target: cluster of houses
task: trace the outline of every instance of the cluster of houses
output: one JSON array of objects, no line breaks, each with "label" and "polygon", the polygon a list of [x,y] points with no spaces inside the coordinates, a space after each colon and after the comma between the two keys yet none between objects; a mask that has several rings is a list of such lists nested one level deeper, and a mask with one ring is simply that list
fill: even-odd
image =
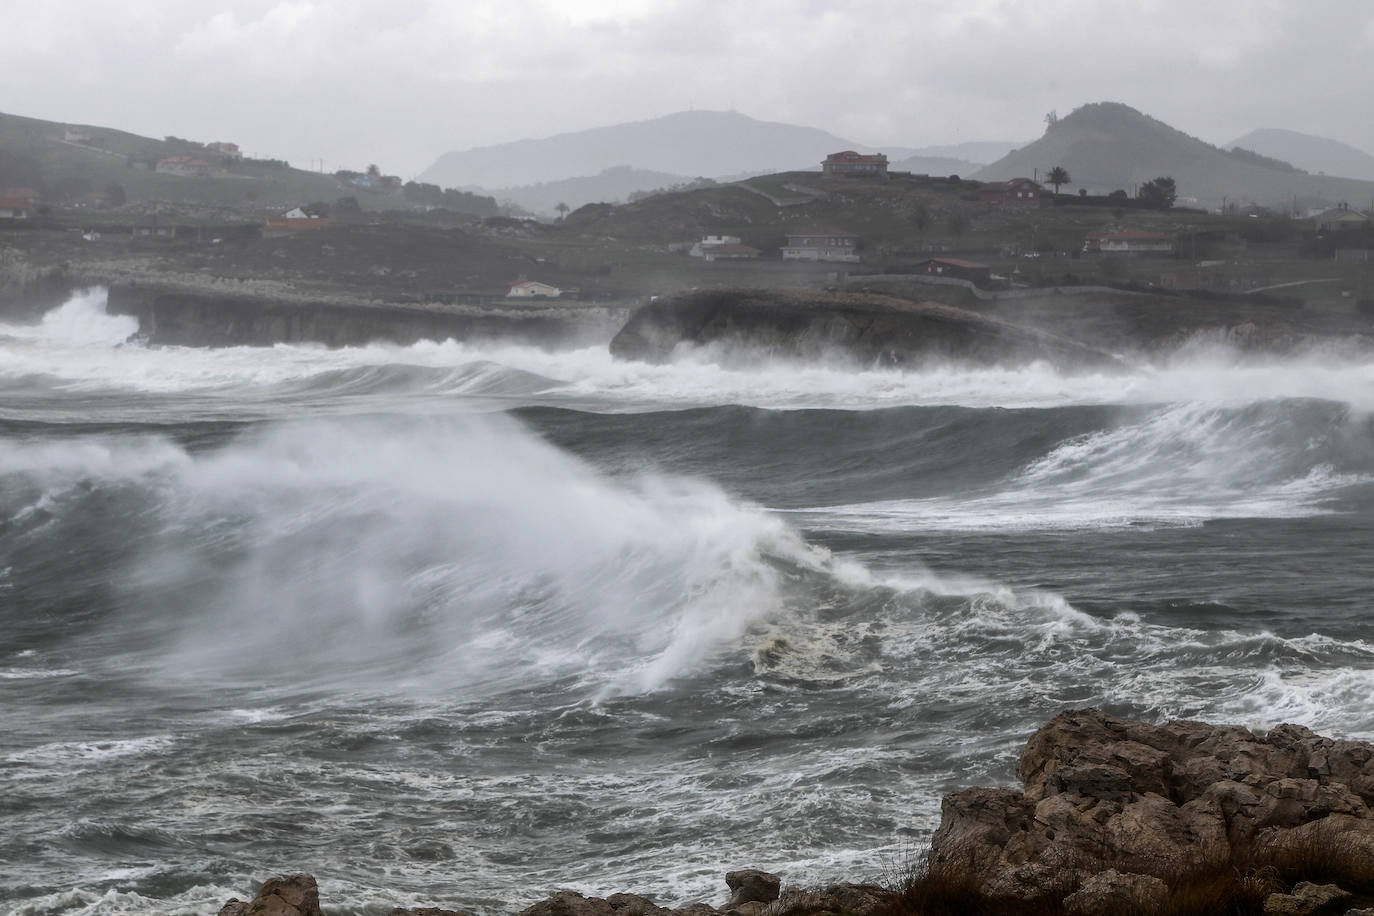
[{"label": "cluster of houses", "polygon": [[[859,261],[858,249],[859,237],[853,233],[829,227],[807,227],[790,231],[786,235],[786,243],[781,249],[782,260],[852,263]],[[689,255],[709,262],[725,260],[757,260],[762,254],[762,250],[743,244],[740,237],[729,235],[707,235],[690,246]]]}]

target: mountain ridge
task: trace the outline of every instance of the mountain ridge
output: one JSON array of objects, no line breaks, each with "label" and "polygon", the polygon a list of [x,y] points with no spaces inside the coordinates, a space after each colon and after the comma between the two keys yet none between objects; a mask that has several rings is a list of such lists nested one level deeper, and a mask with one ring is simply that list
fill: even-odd
[{"label": "mountain ridge", "polygon": [[1374,181],[1374,156],[1363,150],[1340,141],[1281,128],[1261,128],[1252,131],[1226,145],[1228,149],[1238,147],[1264,155],[1284,160],[1311,173],[1369,181]]},{"label": "mountain ridge", "polygon": [[1130,193],[1141,184],[1161,175],[1175,178],[1181,201],[1192,200],[1211,209],[1232,203],[1252,203],[1289,211],[1296,206],[1330,205],[1343,200],[1364,200],[1374,197],[1374,182],[1307,174],[1283,162],[1274,162],[1241,152],[1222,150],[1120,102],[1088,103],[1050,126],[1042,137],[973,174],[979,181],[1042,176],[1051,168],[1062,165],[1072,177],[1068,188],[1083,188],[1101,194],[1120,189]]}]

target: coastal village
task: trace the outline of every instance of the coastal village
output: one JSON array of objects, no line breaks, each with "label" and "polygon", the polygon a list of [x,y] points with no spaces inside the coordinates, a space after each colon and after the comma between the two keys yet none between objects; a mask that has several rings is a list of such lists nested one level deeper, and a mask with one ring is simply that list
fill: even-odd
[{"label": "coastal village", "polygon": [[[1203,204],[1208,188],[1180,183],[1166,171],[1123,187],[1092,184],[1052,159],[1009,177],[974,178],[896,167],[881,150],[833,149],[807,170],[766,173],[726,182],[700,179],[610,203],[562,204],[543,216],[478,193],[405,180],[378,167],[311,172],[248,153],[232,140],[145,139],[105,129],[1,117],[35,152],[0,172],[0,238],[9,285],[59,273],[74,282],[253,297],[266,302],[398,305],[431,313],[480,306],[583,309],[600,303],[623,309],[673,293],[732,287],[874,291],[1040,320],[1028,303],[1073,299],[1092,290],[1154,298],[1201,326],[1224,305],[1257,304],[1301,310],[1302,319],[1352,328],[1374,311],[1374,236],[1369,205],[1293,194],[1282,208],[1223,198]],[[1117,120],[1175,141],[1163,126],[1122,107],[1103,104],[1061,120],[1046,136],[1082,120],[1099,133]],[[1250,160],[1207,147],[1223,166],[1255,170]],[[1274,189],[1301,173],[1274,171]]]},{"label": "coastal village", "polygon": [[[834,285],[897,274],[995,291],[1090,284],[1159,291],[1194,290],[1231,295],[1271,291],[1333,307],[1374,307],[1374,234],[1369,211],[1347,201],[1280,212],[1265,207],[1227,205],[1219,213],[1189,205],[1190,189],[1158,175],[1167,192],[1154,197],[1118,188],[1059,190],[1073,178],[1050,162],[1036,175],[984,181],[895,170],[882,152],[835,150],[808,172],[779,173],[691,190],[645,195],[628,204],[589,204],[548,218],[466,214],[446,207],[463,201],[448,192],[385,174],[379,169],[311,176],[313,201],[302,196],[275,203],[249,190],[238,204],[193,203],[197,194],[223,197],[222,186],[254,187],[273,171],[295,173],[284,164],[250,158],[232,141],[196,143],[168,137],[166,157],[130,153],[119,163],[127,177],[102,189],[78,182],[55,194],[12,185],[0,189],[0,225],[11,242],[58,242],[64,232],[82,239],[86,251],[64,251],[66,262],[124,257],[215,264],[217,249],[288,245],[289,261],[331,260],[330,251],[355,248],[361,234],[376,243],[365,283],[436,301],[626,299],[709,285]],[[438,231],[463,234],[451,256],[397,270],[386,250]],[[117,155],[92,129],[59,125],[62,146]],[[139,174],[175,181],[168,199],[128,199]],[[462,242],[484,240],[506,250],[499,258],[475,264]]]}]

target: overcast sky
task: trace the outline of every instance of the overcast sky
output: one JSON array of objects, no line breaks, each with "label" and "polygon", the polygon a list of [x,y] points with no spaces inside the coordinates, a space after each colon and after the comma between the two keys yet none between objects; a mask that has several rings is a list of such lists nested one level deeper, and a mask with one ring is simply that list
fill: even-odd
[{"label": "overcast sky", "polygon": [[146,135],[234,141],[251,154],[284,158],[301,167],[360,168],[372,162],[410,178],[443,152],[659,116],[690,108],[739,111],[756,118],[817,127],[867,145],[917,146],[982,139],[1026,141],[1041,135],[1046,111],[1065,115],[1087,101],[1121,101],[1208,142],[1224,143],[1256,127],[1283,127],[1340,140],[1374,153],[1374,0],[885,0],[205,0],[0,0],[6,52],[0,56],[0,112],[115,127]]}]

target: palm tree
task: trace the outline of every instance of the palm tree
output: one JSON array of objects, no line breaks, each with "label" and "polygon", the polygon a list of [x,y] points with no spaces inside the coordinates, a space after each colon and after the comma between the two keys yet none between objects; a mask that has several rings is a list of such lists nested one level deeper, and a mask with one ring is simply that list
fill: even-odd
[{"label": "palm tree", "polygon": [[565,202],[559,202],[555,209],[560,213],[559,219],[562,220],[570,208]]},{"label": "palm tree", "polygon": [[1071,180],[1069,173],[1061,166],[1056,166],[1047,174],[1047,182],[1054,186],[1056,196],[1061,185],[1068,184]]}]

